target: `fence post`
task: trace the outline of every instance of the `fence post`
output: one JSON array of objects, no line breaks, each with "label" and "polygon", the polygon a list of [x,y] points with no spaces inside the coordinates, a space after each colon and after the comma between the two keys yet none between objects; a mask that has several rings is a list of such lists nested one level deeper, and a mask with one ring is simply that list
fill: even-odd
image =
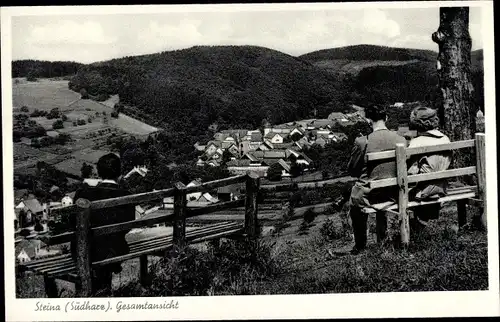
[{"label": "fence post", "polygon": [[77,213],[75,235],[76,233],[76,245],[77,259],[76,263],[77,273],[81,283],[76,283],[76,293],[77,297],[90,297],[92,294],[92,283],[90,251],[90,201],[86,199],[81,198],[76,201],[76,205],[82,210]]},{"label": "fence post", "polygon": [[185,191],[186,187],[182,182],[177,182],[175,185],[176,190],[174,196],[174,211],[173,234],[173,243],[175,248],[176,247],[178,251],[184,247],[186,242],[185,238],[186,226],[186,209],[187,197]]},{"label": "fence post", "polygon": [[405,248],[409,243],[410,236],[409,225],[409,217],[407,212],[408,196],[408,180],[406,160],[406,152],[404,144],[398,143],[395,150],[396,154],[397,176],[398,194],[399,216],[400,226],[401,242]]},{"label": "fence post", "polygon": [[485,133],[475,133],[476,161],[476,169],[478,185],[478,194],[479,198],[483,201],[483,209],[480,209],[480,222],[484,229],[487,227],[486,198],[486,166],[485,143]]},{"label": "fence post", "polygon": [[245,213],[245,232],[248,236],[252,238],[257,237],[260,233],[258,222],[258,204],[257,200],[258,196],[260,182],[259,177],[257,174],[250,172],[247,173],[246,188]]}]

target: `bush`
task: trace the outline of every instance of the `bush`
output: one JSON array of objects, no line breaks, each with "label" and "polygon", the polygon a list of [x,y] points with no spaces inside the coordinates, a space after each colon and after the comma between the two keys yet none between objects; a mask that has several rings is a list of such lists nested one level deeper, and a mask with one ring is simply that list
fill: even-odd
[{"label": "bush", "polygon": [[61,117],[61,120],[64,122],[68,120],[68,119],[67,115],[63,114]]},{"label": "bush", "polygon": [[52,125],[52,127],[55,131],[56,129],[60,129],[64,128],[64,125],[62,120],[59,120],[55,121]]},{"label": "bush", "polygon": [[320,229],[320,232],[321,236],[327,240],[336,240],[341,238],[345,236],[345,234],[342,230],[337,227],[332,219],[328,218],[323,224]]},{"label": "bush", "polygon": [[[92,119],[90,117],[87,119],[87,123],[92,123]],[[95,134],[95,133],[94,132],[94,134]]]},{"label": "bush", "polygon": [[77,121],[73,121],[73,126],[77,126],[78,124],[78,122]]},{"label": "bush", "polygon": [[55,119],[61,117],[60,112],[58,108],[54,108],[52,109],[51,109],[49,113],[46,116],[47,119]]},{"label": "bush", "polygon": [[114,111],[112,112],[111,113],[111,117],[116,118],[118,118],[118,112]]},{"label": "bush", "polygon": [[21,112],[28,113],[29,112],[29,108],[26,106],[22,106],[20,110]]},{"label": "bush", "polygon": [[47,112],[45,111],[40,110],[36,109],[29,115],[32,117],[42,117],[47,115]]},{"label": "bush", "polygon": [[304,214],[304,221],[309,224],[313,222],[315,220],[316,216],[316,214],[312,208],[308,208]]},{"label": "bush", "polygon": [[79,119],[77,122],[78,125],[85,125],[86,123],[86,121],[82,119]]}]

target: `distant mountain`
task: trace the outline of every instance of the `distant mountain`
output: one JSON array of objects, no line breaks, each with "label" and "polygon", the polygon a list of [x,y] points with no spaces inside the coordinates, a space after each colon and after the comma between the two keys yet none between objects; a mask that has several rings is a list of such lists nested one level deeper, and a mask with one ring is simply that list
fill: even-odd
[{"label": "distant mountain", "polygon": [[[428,100],[438,102],[437,89],[438,79],[436,65],[438,53],[433,51],[401,48],[394,48],[371,45],[357,45],[345,47],[320,50],[300,56],[314,65],[323,69],[335,75],[343,75],[345,81],[349,83],[352,91],[356,93],[357,101],[362,100],[385,102]],[[483,106],[483,50],[476,50],[471,55],[473,85],[476,90],[475,96],[477,105]]]},{"label": "distant mountain", "polygon": [[199,128],[203,132],[214,122],[223,127],[258,127],[264,118],[273,123],[281,123],[311,116],[315,108],[321,116],[327,116],[330,112],[342,109],[349,93],[338,76],[328,72],[304,60],[267,48],[251,46],[197,46],[191,48],[148,55],[129,57],[91,64],[83,67],[71,81],[71,86],[75,91],[85,87],[93,96],[102,93],[119,94],[121,103],[134,107],[143,114],[164,128],[166,123],[173,129],[178,129],[186,126]]},{"label": "distant mountain", "polygon": [[16,60],[12,62],[12,78],[23,77],[43,78],[62,77],[71,75],[75,75],[79,68],[83,66],[83,64],[74,62],[64,61],[51,61],[29,60]]}]

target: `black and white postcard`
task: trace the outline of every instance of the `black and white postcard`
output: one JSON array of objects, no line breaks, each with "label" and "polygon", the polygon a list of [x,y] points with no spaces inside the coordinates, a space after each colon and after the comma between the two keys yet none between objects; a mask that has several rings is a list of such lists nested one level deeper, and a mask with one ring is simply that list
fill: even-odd
[{"label": "black and white postcard", "polygon": [[500,315],[493,16],[493,1],[338,2],[334,3],[1,7],[3,200],[6,319],[10,321],[78,321],[272,319],[496,316]]}]

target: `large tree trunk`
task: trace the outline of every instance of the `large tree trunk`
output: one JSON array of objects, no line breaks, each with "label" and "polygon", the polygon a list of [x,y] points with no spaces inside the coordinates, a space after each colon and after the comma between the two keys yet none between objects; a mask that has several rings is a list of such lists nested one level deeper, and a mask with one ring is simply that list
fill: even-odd
[{"label": "large tree trunk", "polygon": [[[452,141],[473,139],[475,131],[475,116],[476,108],[473,99],[473,88],[471,80],[471,38],[469,34],[469,7],[441,7],[440,12],[440,25],[437,32],[433,33],[432,38],[439,46],[439,52],[437,65],[439,80],[439,86],[442,102],[439,111],[441,127]],[[470,162],[472,156],[468,153],[460,153],[455,156],[455,165],[464,165]]]}]

